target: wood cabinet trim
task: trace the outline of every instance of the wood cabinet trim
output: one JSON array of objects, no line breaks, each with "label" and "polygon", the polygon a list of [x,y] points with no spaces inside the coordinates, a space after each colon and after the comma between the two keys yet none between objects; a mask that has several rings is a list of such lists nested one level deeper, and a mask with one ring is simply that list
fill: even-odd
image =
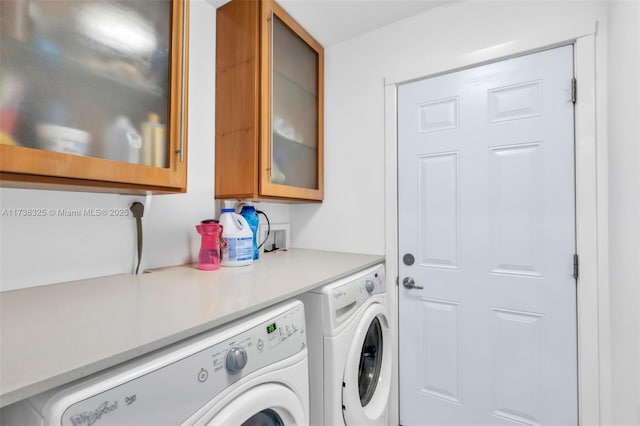
[{"label": "wood cabinet trim", "polygon": [[[188,156],[188,124],[189,64],[189,13],[190,7],[189,0],[173,0],[172,24],[176,30],[172,31],[171,88],[168,110],[172,112],[169,120],[171,133],[169,147],[169,168],[180,180],[181,187],[186,190],[187,184]],[[183,160],[180,161],[180,149],[184,152]],[[182,148],[180,145],[182,139]]]},{"label": "wood cabinet trim", "polygon": [[217,10],[216,39],[216,97],[215,174],[214,182],[216,198],[222,195],[226,198],[240,194],[257,194],[259,177],[251,170],[257,170],[259,158],[258,144],[259,140],[259,107],[257,103],[260,98],[260,62],[258,41],[259,37],[259,6],[256,1],[229,2]]},{"label": "wood cabinet trim", "polygon": [[[266,0],[262,2],[261,18],[261,64],[262,93],[261,102],[261,129],[260,190],[262,196],[278,197],[321,202],[324,194],[323,186],[324,176],[324,84],[324,49],[318,42],[283,9],[272,0]],[[271,59],[272,55],[271,48],[272,38],[271,25],[272,14],[276,16],[317,54],[317,83],[316,81],[318,117],[316,136],[318,144],[317,149],[317,177],[318,189],[313,189],[271,183],[271,146],[272,130],[271,119],[272,113],[271,106],[271,74],[272,66]]]},{"label": "wood cabinet trim", "polygon": [[[172,0],[171,68],[171,79],[168,103],[170,114],[168,118],[168,154],[169,167],[165,168],[147,166],[114,161],[101,158],[80,156],[18,146],[0,145],[0,176],[3,186],[72,190],[76,184],[84,191],[91,190],[102,192],[111,187],[114,192],[136,193],[143,189],[153,192],[185,192],[187,187],[187,158],[186,154],[183,163],[179,161],[179,148],[181,132],[184,139],[183,151],[187,152],[188,138],[188,78],[184,78],[184,88],[182,84],[183,73],[188,77],[189,61],[188,55],[189,11],[189,0]],[[185,124],[181,130],[180,114],[184,114]],[[184,90],[183,110],[180,109],[182,90]],[[184,64],[182,64],[183,54],[184,45]]]}]

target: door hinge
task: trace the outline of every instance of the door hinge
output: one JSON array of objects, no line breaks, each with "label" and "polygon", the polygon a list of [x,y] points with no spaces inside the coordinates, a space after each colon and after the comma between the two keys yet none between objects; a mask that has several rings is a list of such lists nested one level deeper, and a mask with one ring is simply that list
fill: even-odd
[{"label": "door hinge", "polygon": [[397,288],[399,285],[399,276],[396,276],[396,281],[395,279],[396,283]]},{"label": "door hinge", "polygon": [[575,77],[571,79],[571,102],[575,104],[577,100],[577,81]]},{"label": "door hinge", "polygon": [[578,254],[574,254],[573,257],[573,278],[577,280],[579,276],[579,261]]}]

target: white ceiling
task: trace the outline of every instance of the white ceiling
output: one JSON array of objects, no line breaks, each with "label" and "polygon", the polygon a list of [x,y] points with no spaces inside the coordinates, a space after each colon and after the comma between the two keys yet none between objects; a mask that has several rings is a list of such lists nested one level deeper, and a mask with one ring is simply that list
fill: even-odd
[{"label": "white ceiling", "polygon": [[[439,6],[462,0],[276,0],[280,5],[321,44],[326,47],[357,36],[381,27]],[[217,8],[230,0],[206,0]]]},{"label": "white ceiling", "polygon": [[368,32],[378,28],[442,5],[456,0],[278,0],[277,2],[317,40],[326,47]]}]

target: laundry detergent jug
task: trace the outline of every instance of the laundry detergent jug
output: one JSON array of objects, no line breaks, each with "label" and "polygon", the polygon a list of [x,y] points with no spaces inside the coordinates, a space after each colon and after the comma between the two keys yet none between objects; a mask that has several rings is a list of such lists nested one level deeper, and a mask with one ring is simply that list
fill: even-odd
[{"label": "laundry detergent jug", "polygon": [[253,263],[253,232],[244,218],[240,215],[236,214],[234,208],[223,208],[219,221],[223,228],[222,237],[226,245],[222,250],[221,266],[244,266]]}]

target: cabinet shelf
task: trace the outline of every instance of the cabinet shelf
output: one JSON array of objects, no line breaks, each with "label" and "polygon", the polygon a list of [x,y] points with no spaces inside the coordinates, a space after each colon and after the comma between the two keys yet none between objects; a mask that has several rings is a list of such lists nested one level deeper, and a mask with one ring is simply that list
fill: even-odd
[{"label": "cabinet shelf", "polygon": [[317,172],[314,161],[317,156],[317,148],[310,146],[274,133],[273,135],[274,157],[272,160],[272,166],[278,170],[279,176],[275,177],[272,169],[271,175],[274,182],[281,185],[286,185],[290,182],[294,182],[298,186],[304,188],[312,189],[317,187]]},{"label": "cabinet shelf", "polygon": [[317,98],[316,94],[305,87],[300,83],[294,80],[285,74],[276,70],[273,70],[273,74],[274,80],[278,80],[293,87],[303,95],[307,96],[311,100],[315,101]]},{"label": "cabinet shelf", "polygon": [[[3,62],[10,64],[21,71],[25,70],[29,73],[28,77],[46,80],[48,84],[62,84],[66,81],[89,80],[89,83],[98,84],[110,84],[109,88],[125,90],[129,91],[133,90],[133,94],[161,98],[166,95],[164,90],[155,83],[141,84],[109,72],[102,70],[84,63],[79,60],[57,53],[41,51],[30,45],[6,36],[0,36],[0,54]],[[51,82],[51,78],[56,79]]]}]

